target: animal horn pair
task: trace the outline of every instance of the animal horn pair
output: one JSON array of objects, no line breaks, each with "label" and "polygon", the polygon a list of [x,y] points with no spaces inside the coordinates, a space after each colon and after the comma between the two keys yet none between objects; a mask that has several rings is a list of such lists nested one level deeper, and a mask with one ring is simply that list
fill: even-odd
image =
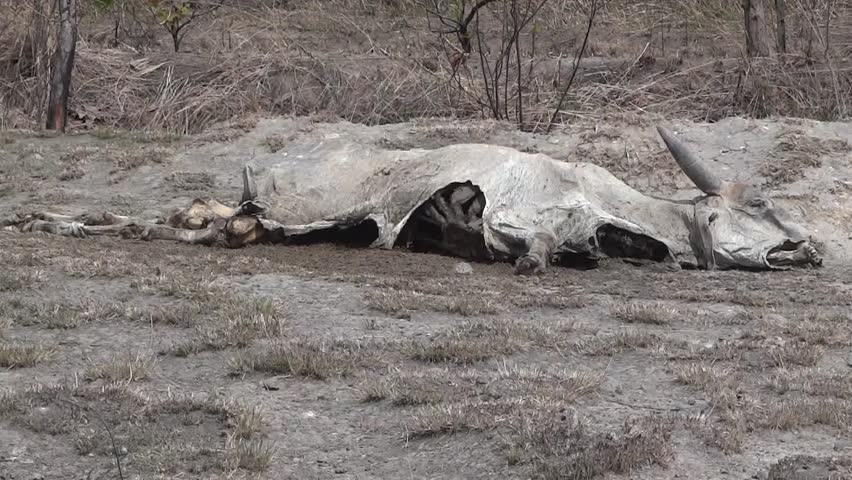
[{"label": "animal horn pair", "polygon": [[713,173],[706,164],[687,148],[685,144],[675,137],[674,133],[663,127],[657,127],[658,132],[664,141],[668,149],[682,170],[700,190],[709,195],[720,195],[724,189],[725,182]]}]

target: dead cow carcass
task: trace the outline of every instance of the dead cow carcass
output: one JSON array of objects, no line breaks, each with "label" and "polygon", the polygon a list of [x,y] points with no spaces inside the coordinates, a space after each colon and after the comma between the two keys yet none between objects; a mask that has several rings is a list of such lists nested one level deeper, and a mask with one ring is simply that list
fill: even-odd
[{"label": "dead cow carcass", "polygon": [[198,200],[160,224],[145,224],[113,215],[67,218],[45,213],[19,221],[22,230],[81,235],[133,231],[147,239],[165,239],[206,244],[220,243],[233,247],[259,242],[349,241],[380,248],[407,247],[412,249],[434,251],[470,259],[514,262],[519,273],[541,272],[550,263],[587,262],[606,257],[623,257],[689,267],[772,269],[822,264],[820,257],[803,230],[782,209],[753,187],[720,179],[671,132],[661,127],[658,131],[680,168],[704,194],[688,202],[654,198],[636,191],[604,169],[593,164],[560,162],[541,154],[530,154],[495,145],[461,144],[430,150],[396,151],[339,139],[325,139],[304,155],[283,156],[277,164],[255,170],[245,167],[243,199],[235,209],[213,200]]}]

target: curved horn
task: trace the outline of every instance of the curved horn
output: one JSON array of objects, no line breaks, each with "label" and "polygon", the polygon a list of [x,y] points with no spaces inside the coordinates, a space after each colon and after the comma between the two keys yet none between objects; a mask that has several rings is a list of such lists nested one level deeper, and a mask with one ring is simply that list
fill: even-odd
[{"label": "curved horn", "polygon": [[709,195],[720,195],[724,187],[724,182],[713,173],[704,162],[693,153],[687,149],[686,145],[676,138],[672,132],[665,128],[657,126],[657,130],[664,141],[668,149],[682,170],[700,190]]}]

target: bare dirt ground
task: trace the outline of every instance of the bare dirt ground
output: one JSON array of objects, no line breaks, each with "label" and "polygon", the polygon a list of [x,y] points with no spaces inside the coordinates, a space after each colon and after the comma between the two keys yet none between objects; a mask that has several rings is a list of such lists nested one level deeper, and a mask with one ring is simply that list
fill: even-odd
[{"label": "bare dirt ground", "polygon": [[[150,478],[748,478],[799,479],[852,478],[852,354],[852,271],[849,267],[850,124],[731,118],[709,125],[674,123],[689,142],[728,177],[764,184],[810,226],[823,245],[826,268],[774,273],[665,271],[610,261],[589,272],[556,268],[537,278],[513,277],[510,264],[473,264],[473,274],[456,274],[457,260],[443,256],[320,245],[292,247],[257,246],[232,250],[113,238],[73,239],[0,231],[0,469],[1,479]],[[205,195],[233,204],[239,197],[239,169],[244,162],[264,163],[308,147],[325,135],[349,135],[390,148],[429,148],[458,142],[490,142],[549,154],[559,159],[599,162],[643,192],[683,197],[695,193],[664,151],[647,118],[578,123],[547,137],[519,133],[499,123],[430,121],[372,127],[298,119],[244,120],[191,137],[104,130],[61,138],[8,130],[0,135],[0,212],[109,210],[153,218]]]}]

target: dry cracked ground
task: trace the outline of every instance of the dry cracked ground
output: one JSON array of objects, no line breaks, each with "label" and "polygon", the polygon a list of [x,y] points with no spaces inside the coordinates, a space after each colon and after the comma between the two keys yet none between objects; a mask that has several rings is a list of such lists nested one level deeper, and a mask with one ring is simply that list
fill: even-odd
[{"label": "dry cracked ground", "polygon": [[[465,478],[802,479],[852,478],[852,271],[836,261],[819,270],[772,273],[669,271],[608,260],[593,270],[554,269],[536,278],[515,277],[509,264],[472,264],[472,273],[458,273],[456,259],[435,255],[323,245],[285,247],[257,246],[234,250],[115,238],[72,239],[0,230],[0,476],[3,480],[112,478],[278,478],[311,479]],[[105,131],[62,139],[19,132],[5,132],[0,147],[0,204],[7,210],[89,206],[134,214],[213,193],[236,199],[238,166],[249,156],[268,155],[292,140],[289,133],[274,137],[250,128],[218,138],[180,139]],[[778,135],[765,146],[795,165],[794,151],[783,148],[785,126],[770,125]],[[557,149],[560,141],[530,138],[538,150]],[[434,146],[434,130],[428,130],[411,144]],[[849,153],[825,149],[821,162],[829,163]],[[588,151],[613,143],[606,138],[580,145]],[[401,143],[386,126],[380,141]],[[619,173],[642,170],[628,158],[626,165]],[[817,166],[806,166],[796,175],[807,177]],[[658,159],[639,148],[639,159]]]}]

